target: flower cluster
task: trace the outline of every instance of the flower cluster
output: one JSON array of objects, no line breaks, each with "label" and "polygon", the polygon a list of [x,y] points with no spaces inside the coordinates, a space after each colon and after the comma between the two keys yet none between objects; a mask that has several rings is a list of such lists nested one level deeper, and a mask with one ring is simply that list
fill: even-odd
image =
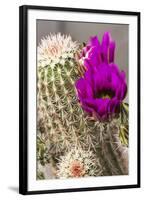
[{"label": "flower cluster", "polygon": [[90,151],[85,151],[78,147],[75,147],[65,155],[61,157],[59,161],[58,168],[57,176],[62,179],[69,178],[74,178],[92,176],[99,176],[102,174],[102,170],[101,170],[98,158],[95,158],[94,154]]},{"label": "flower cluster", "polygon": [[118,115],[120,109],[120,105],[126,95],[127,89],[126,79],[124,71],[120,71],[119,67],[114,63],[115,42],[111,38],[110,34],[106,32],[103,37],[101,45],[97,37],[92,37],[88,43],[83,49],[81,54],[80,61],[86,70],[85,71],[82,77],[77,80],[75,84],[79,100],[82,107],[89,115],[101,121],[109,120],[111,116],[112,117]]},{"label": "flower cluster", "polygon": [[78,49],[79,45],[76,41],[74,43],[72,40],[71,36],[63,35],[60,33],[56,33],[58,34],[51,34],[41,40],[41,42],[38,47],[38,66],[43,67],[44,67],[51,64],[52,65],[59,63],[63,65],[68,58],[74,58],[74,52]]}]

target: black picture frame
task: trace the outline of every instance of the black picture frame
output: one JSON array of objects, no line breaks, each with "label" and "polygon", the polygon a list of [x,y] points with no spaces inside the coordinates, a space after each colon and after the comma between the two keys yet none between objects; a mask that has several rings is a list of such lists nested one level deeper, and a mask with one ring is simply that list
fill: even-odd
[{"label": "black picture frame", "polygon": [[[116,189],[139,188],[140,186],[140,12],[120,11],[106,10],[86,9],[78,8],[54,7],[40,6],[28,5],[24,5],[19,7],[19,193],[24,195],[37,194],[53,193],[70,192],[90,191],[101,190]],[[28,83],[28,52],[27,54],[28,48],[28,10],[40,10],[59,11],[87,13],[93,13],[110,14],[114,15],[116,14],[121,15],[136,16],[137,18],[137,50],[138,48],[137,55],[138,60],[137,65],[137,70],[138,74],[137,79],[137,103],[138,101],[137,108],[137,125],[138,123],[137,132],[137,147],[138,145],[137,153],[138,151],[137,158],[137,184],[131,185],[120,185],[112,186],[94,187],[86,188],[64,189],[45,190],[39,191],[28,191],[28,166],[27,168],[28,162]]]}]

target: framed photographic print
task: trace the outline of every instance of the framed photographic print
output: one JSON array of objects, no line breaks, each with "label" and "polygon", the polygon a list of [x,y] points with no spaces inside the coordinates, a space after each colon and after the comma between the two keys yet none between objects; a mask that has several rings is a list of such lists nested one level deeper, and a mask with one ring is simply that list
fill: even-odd
[{"label": "framed photographic print", "polygon": [[19,158],[19,192],[22,194],[34,194],[64,192],[130,188],[140,187],[140,12],[114,11],[72,8],[33,6],[24,5],[20,7],[20,30],[20,103]]}]

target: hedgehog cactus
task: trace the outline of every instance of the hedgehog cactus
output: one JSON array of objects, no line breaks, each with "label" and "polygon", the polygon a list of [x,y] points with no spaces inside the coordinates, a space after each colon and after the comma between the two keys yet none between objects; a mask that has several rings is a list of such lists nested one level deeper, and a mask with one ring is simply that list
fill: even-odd
[{"label": "hedgehog cactus", "polygon": [[83,177],[92,176],[101,176],[103,171],[99,162],[99,160],[93,153],[93,152],[88,150],[88,151],[83,150],[79,147],[72,147],[70,151],[65,155],[60,157],[58,165],[57,176],[58,177],[62,179],[65,178]]},{"label": "hedgehog cactus", "polygon": [[[70,151],[72,146],[79,147],[85,150],[91,150],[99,160],[99,165],[103,171],[103,175],[126,174],[127,172],[126,166],[123,168],[123,162],[126,163],[123,159],[122,150],[123,146],[119,136],[120,132],[119,127],[114,129],[115,136],[113,136],[112,131],[108,130],[109,126],[118,127],[111,123],[107,127],[106,123],[94,119],[94,116],[88,115],[78,102],[77,91],[75,87],[75,83],[80,77],[79,73],[80,69],[80,66],[75,58],[77,53],[81,48],[77,42],[73,42],[71,37],[59,34],[51,34],[42,40],[38,47],[37,88],[37,117],[38,115],[37,124],[37,158],[41,165],[45,165],[50,162],[57,171],[57,164],[60,157],[65,155],[65,153]],[[43,177],[42,171],[38,177]],[[118,118],[118,123],[121,123]]]},{"label": "hedgehog cactus", "polygon": [[[94,126],[89,127],[87,119],[82,109],[77,102],[77,98],[75,94],[75,87],[74,85],[79,76],[78,73],[77,64],[75,58],[75,54],[78,50],[79,46],[76,42],[72,42],[71,38],[66,36],[62,36],[59,34],[54,36],[55,45],[57,48],[56,37],[59,43],[61,39],[63,43],[67,42],[68,46],[65,46],[65,51],[56,58],[60,62],[55,63],[55,56],[53,60],[49,61],[50,64],[43,66],[43,59],[38,60],[38,88],[37,92],[38,112],[38,131],[42,136],[48,144],[49,150],[55,155],[69,149],[73,143],[75,144],[84,143],[85,146],[85,139],[90,140],[89,135],[93,133]],[[39,50],[43,56],[45,60],[44,52],[48,54],[48,50],[43,52]],[[53,38],[51,35],[51,42],[53,42]],[[67,51],[67,47],[71,51],[69,52]],[[42,45],[38,48],[42,49]],[[58,52],[55,49],[55,54]],[[49,41],[47,37],[46,41]],[[51,45],[49,43],[49,49]],[[63,60],[63,54],[65,55]],[[38,56],[40,59],[42,56]],[[89,145],[92,143],[89,141]],[[89,121],[93,124],[94,122]],[[51,48],[49,51],[51,52]],[[66,41],[69,40],[69,42]],[[54,46],[51,47],[54,48]]]},{"label": "hedgehog cactus", "polygon": [[[38,63],[39,66],[38,69],[38,127],[40,132],[42,133],[46,140],[50,141],[50,143],[53,153],[56,154],[66,148],[70,147],[70,137],[69,132],[73,132],[74,126],[72,122],[76,119],[73,113],[76,108],[75,104],[76,100],[74,97],[74,86],[75,80],[77,76],[77,71],[75,66],[76,64],[74,58],[74,52],[78,49],[78,45],[76,42],[72,42],[71,37],[63,36],[59,34],[50,36],[43,40],[41,46],[39,46]],[[48,46],[45,44],[48,43]],[[45,65],[45,63],[49,63]]]}]

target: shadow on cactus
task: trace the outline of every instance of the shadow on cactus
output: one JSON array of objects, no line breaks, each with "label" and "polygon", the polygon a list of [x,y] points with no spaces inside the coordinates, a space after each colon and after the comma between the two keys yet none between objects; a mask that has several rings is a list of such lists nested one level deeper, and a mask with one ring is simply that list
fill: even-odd
[{"label": "shadow on cactus", "polygon": [[115,43],[111,38],[110,33],[105,33],[101,44],[96,36],[90,38],[89,42],[84,46],[75,41],[70,36],[59,34],[51,34],[42,39],[38,47],[37,74],[37,163],[37,179],[82,177],[89,176],[104,176],[128,174],[128,104],[123,102],[127,91],[127,87],[125,73],[120,71],[119,67],[114,63]]}]

